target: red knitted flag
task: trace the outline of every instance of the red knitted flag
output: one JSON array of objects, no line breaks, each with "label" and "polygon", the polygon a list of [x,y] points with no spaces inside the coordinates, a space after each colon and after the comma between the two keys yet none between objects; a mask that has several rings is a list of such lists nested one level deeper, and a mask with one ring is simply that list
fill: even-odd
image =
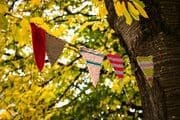
[{"label": "red knitted flag", "polygon": [[123,64],[123,60],[120,55],[116,54],[112,55],[114,54],[108,54],[107,57],[109,60],[114,69],[116,74],[117,74],[118,78],[123,78],[123,72],[124,68]]},{"label": "red knitted flag", "polygon": [[45,59],[45,52],[46,48],[45,37],[45,31],[42,29],[38,27],[33,23],[30,23],[31,27],[32,34],[32,38],[33,50],[36,64],[40,72],[42,70],[44,65]]}]

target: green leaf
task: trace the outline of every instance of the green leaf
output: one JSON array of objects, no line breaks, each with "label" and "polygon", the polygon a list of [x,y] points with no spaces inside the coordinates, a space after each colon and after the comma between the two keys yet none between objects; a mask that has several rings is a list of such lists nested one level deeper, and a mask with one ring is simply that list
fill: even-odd
[{"label": "green leaf", "polygon": [[133,20],[129,13],[127,9],[124,1],[123,0],[122,5],[123,13],[126,19],[126,24],[131,25]]},{"label": "green leaf", "polygon": [[138,4],[144,8],[145,6],[145,5],[142,1],[138,0],[131,0],[129,1],[134,1],[138,3]]},{"label": "green leaf", "polygon": [[6,17],[2,14],[0,14],[0,29],[2,30],[6,30],[8,26],[8,21]]}]

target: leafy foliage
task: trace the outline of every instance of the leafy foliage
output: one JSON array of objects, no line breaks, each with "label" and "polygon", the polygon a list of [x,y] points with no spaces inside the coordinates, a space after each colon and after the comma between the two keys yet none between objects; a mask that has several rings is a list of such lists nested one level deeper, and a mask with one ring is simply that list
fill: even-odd
[{"label": "leafy foliage", "polygon": [[[121,46],[112,29],[110,29],[106,20],[106,12],[99,12],[96,6],[89,1],[79,0],[80,1],[70,0],[65,0],[61,1],[55,0],[48,0],[44,1],[38,0],[25,1],[17,0],[2,0],[0,3],[0,40],[0,101],[0,119],[13,119],[17,120],[22,119],[76,119],[83,119],[87,120],[96,119],[134,119],[141,116],[141,103],[134,76],[132,75],[128,57]],[[66,46],[62,54],[55,65],[51,66],[47,58],[45,67],[41,73],[39,73],[35,65],[33,58],[31,39],[31,33],[29,25],[30,22],[34,22],[39,26],[45,29],[49,33],[57,37],[59,37],[69,42]],[[125,62],[125,77],[121,80],[117,79],[111,66],[107,59],[105,58],[102,64],[101,76],[97,88],[94,88],[90,82],[90,80],[85,62],[82,58],[77,48],[81,45],[101,51],[105,54],[109,53],[109,52],[122,54]],[[103,1],[95,1],[100,11],[107,11],[104,7]],[[141,15],[142,13],[138,10]]]},{"label": "leafy foliage", "polygon": [[[126,22],[129,26],[130,24],[131,26],[133,19],[139,21],[139,17],[141,14],[144,18],[148,18],[148,16],[145,10],[144,9],[145,6],[143,2],[139,0],[112,0],[114,1],[114,5],[116,13],[119,17],[123,17],[124,16],[126,20]],[[97,7],[98,5],[99,11],[99,16],[101,16],[101,18],[102,18],[107,15],[107,12],[104,5],[103,1],[95,0],[92,1],[94,2]]]}]

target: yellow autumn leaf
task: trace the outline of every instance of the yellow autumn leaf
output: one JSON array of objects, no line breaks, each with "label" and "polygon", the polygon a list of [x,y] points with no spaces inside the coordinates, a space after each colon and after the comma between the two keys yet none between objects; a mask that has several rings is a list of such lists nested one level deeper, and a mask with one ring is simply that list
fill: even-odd
[{"label": "yellow autumn leaf", "polygon": [[[50,87],[46,88],[45,88],[42,93],[40,97],[38,98],[37,103],[38,103],[42,100],[44,100],[44,102],[48,103],[53,99],[56,97],[54,93],[55,89]],[[49,92],[50,91],[52,92]],[[48,97],[47,98],[47,96],[48,96]]]},{"label": "yellow autumn leaf", "polygon": [[101,23],[103,22],[95,22],[92,26],[92,30],[94,31],[98,29],[101,31],[103,31],[105,26],[103,26],[105,25]]},{"label": "yellow autumn leaf", "polygon": [[78,31],[78,32],[82,32],[85,28],[88,28],[86,27],[95,23],[93,22],[85,22],[80,28]]},{"label": "yellow autumn leaf", "polygon": [[128,8],[129,12],[131,15],[135,20],[139,20],[139,12],[134,6],[131,2],[128,2]]},{"label": "yellow autumn leaf", "polygon": [[135,8],[131,2],[128,2],[128,9],[131,13],[132,11],[132,14],[137,15],[139,15],[139,11]]},{"label": "yellow autumn leaf", "polygon": [[75,21],[76,23],[78,20],[78,23],[82,23],[86,21],[87,21],[87,17],[85,17],[82,15],[77,15]]},{"label": "yellow autumn leaf", "polygon": [[30,43],[30,40],[29,35],[30,35],[28,31],[27,30],[22,28],[23,29],[19,29],[17,32],[18,41],[20,46],[23,46]]},{"label": "yellow autumn leaf", "polygon": [[13,32],[13,36],[17,42],[18,42],[20,46],[23,46],[27,44],[30,44],[30,30],[29,21],[28,20],[24,18],[20,23],[20,27],[18,26],[14,26],[13,30],[12,28]]},{"label": "yellow autumn leaf", "polygon": [[117,15],[119,16],[123,16],[123,8],[121,3],[117,1],[118,2],[114,2],[115,10]]},{"label": "yellow autumn leaf", "polygon": [[17,68],[21,67],[20,66],[19,62],[15,61],[12,61],[13,65]]},{"label": "yellow autumn leaf", "polygon": [[[22,38],[20,34],[21,34],[22,31],[20,31],[20,28],[16,26],[14,26],[13,29],[13,36],[16,42],[17,40],[18,44],[21,38]],[[20,46],[22,46],[22,43],[20,43]]]},{"label": "yellow autumn leaf", "polygon": [[76,22],[76,18],[74,17],[67,17],[68,21],[67,19],[67,24],[68,24],[72,26],[74,26]]},{"label": "yellow autumn leaf", "polygon": [[114,92],[120,94],[123,86],[123,82],[121,80],[117,79],[115,79],[112,86],[112,92]]},{"label": "yellow autumn leaf", "polygon": [[72,39],[69,41],[72,41],[72,43],[76,43],[75,42],[78,38],[78,34],[74,34],[76,35],[73,35]]},{"label": "yellow autumn leaf", "polygon": [[28,20],[24,18],[24,20],[23,18],[21,22],[20,23],[21,27],[24,28],[30,29],[29,22]]},{"label": "yellow autumn leaf", "polygon": [[120,101],[116,99],[112,101],[114,102],[113,103],[116,105],[120,105]]},{"label": "yellow autumn leaf", "polygon": [[60,26],[51,30],[51,34],[57,37],[58,37],[62,35],[66,32],[67,32],[68,28],[65,24],[61,24]]},{"label": "yellow autumn leaf", "polygon": [[144,2],[143,2],[140,0],[132,0],[139,4],[143,9],[145,6]]},{"label": "yellow autumn leaf", "polygon": [[54,112],[52,112],[50,113],[45,116],[45,120],[50,120],[51,118],[52,116],[53,118]]},{"label": "yellow autumn leaf", "polygon": [[98,6],[99,8],[99,16],[102,20],[108,13],[105,7],[104,3],[102,3]]},{"label": "yellow autumn leaf", "polygon": [[99,0],[92,0],[92,2],[96,7],[99,3]]},{"label": "yellow autumn leaf", "polygon": [[34,18],[30,18],[30,22],[32,22],[36,24],[39,24],[40,25],[44,23],[44,19],[41,17],[32,17]]},{"label": "yellow autumn leaf", "polygon": [[129,80],[133,80],[128,76],[124,76],[123,81],[124,86],[125,85],[129,83],[131,81]]},{"label": "yellow autumn leaf", "polygon": [[110,100],[110,97],[106,97],[106,98],[100,101],[100,107],[102,107],[108,104]]},{"label": "yellow autumn leaf", "polygon": [[40,92],[42,88],[38,86],[34,85],[32,86],[32,90],[33,90],[35,94],[40,93]]},{"label": "yellow autumn leaf", "polygon": [[39,27],[43,28],[46,32],[50,32],[50,28],[48,24],[45,23],[39,26]]},{"label": "yellow autumn leaf", "polygon": [[131,25],[132,21],[133,21],[127,9],[124,1],[122,1],[122,5],[123,13],[126,19],[126,24]]},{"label": "yellow autumn leaf", "polygon": [[48,24],[45,23],[43,18],[41,17],[32,17],[34,18],[30,18],[30,22],[33,23],[34,23],[38,26],[42,28],[47,32],[51,32],[49,27]]},{"label": "yellow autumn leaf", "polygon": [[92,25],[92,30],[94,31],[98,29],[98,25],[96,23]]},{"label": "yellow autumn leaf", "polygon": [[31,4],[34,6],[35,5],[39,5],[41,2],[41,0],[31,0]]},{"label": "yellow autumn leaf", "polygon": [[110,109],[114,111],[117,109],[117,105],[110,105]]},{"label": "yellow autumn leaf", "polygon": [[6,17],[2,14],[0,12],[0,29],[6,30],[8,25],[8,21]]},{"label": "yellow autumn leaf", "polygon": [[96,0],[92,0],[92,3],[99,9],[98,14],[98,16],[102,19],[106,16],[108,12],[107,12],[104,1],[102,0],[103,1]]},{"label": "yellow autumn leaf", "polygon": [[134,1],[133,2],[133,3],[141,15],[145,18],[149,18],[146,12],[141,5]]},{"label": "yellow autumn leaf", "polygon": [[0,4],[0,13],[2,14],[8,11],[8,6],[5,4]]},{"label": "yellow autumn leaf", "polygon": [[1,110],[0,115],[0,120],[10,120],[11,118],[11,114],[6,110]]}]

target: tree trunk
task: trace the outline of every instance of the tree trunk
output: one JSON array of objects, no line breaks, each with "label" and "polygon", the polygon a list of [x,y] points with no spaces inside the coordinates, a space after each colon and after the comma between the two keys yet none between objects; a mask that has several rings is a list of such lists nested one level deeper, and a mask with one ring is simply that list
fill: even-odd
[{"label": "tree trunk", "polygon": [[[126,25],[124,18],[122,17],[119,18],[116,14],[113,3],[113,0],[105,0],[106,7],[108,11],[108,21],[112,29],[114,29],[120,40],[120,44],[124,47],[126,51],[129,56],[132,67],[137,81],[141,96],[143,109],[143,120],[180,120],[180,57],[179,22],[178,9],[179,4],[178,0],[170,0],[172,1],[164,0],[155,1],[151,0],[144,0],[146,7],[147,12],[150,18],[146,19],[141,18],[140,22],[134,21],[131,26]],[[149,55],[153,56],[154,70],[153,80],[150,81],[146,79],[142,71],[137,62],[136,57],[139,56],[149,56]]]}]

